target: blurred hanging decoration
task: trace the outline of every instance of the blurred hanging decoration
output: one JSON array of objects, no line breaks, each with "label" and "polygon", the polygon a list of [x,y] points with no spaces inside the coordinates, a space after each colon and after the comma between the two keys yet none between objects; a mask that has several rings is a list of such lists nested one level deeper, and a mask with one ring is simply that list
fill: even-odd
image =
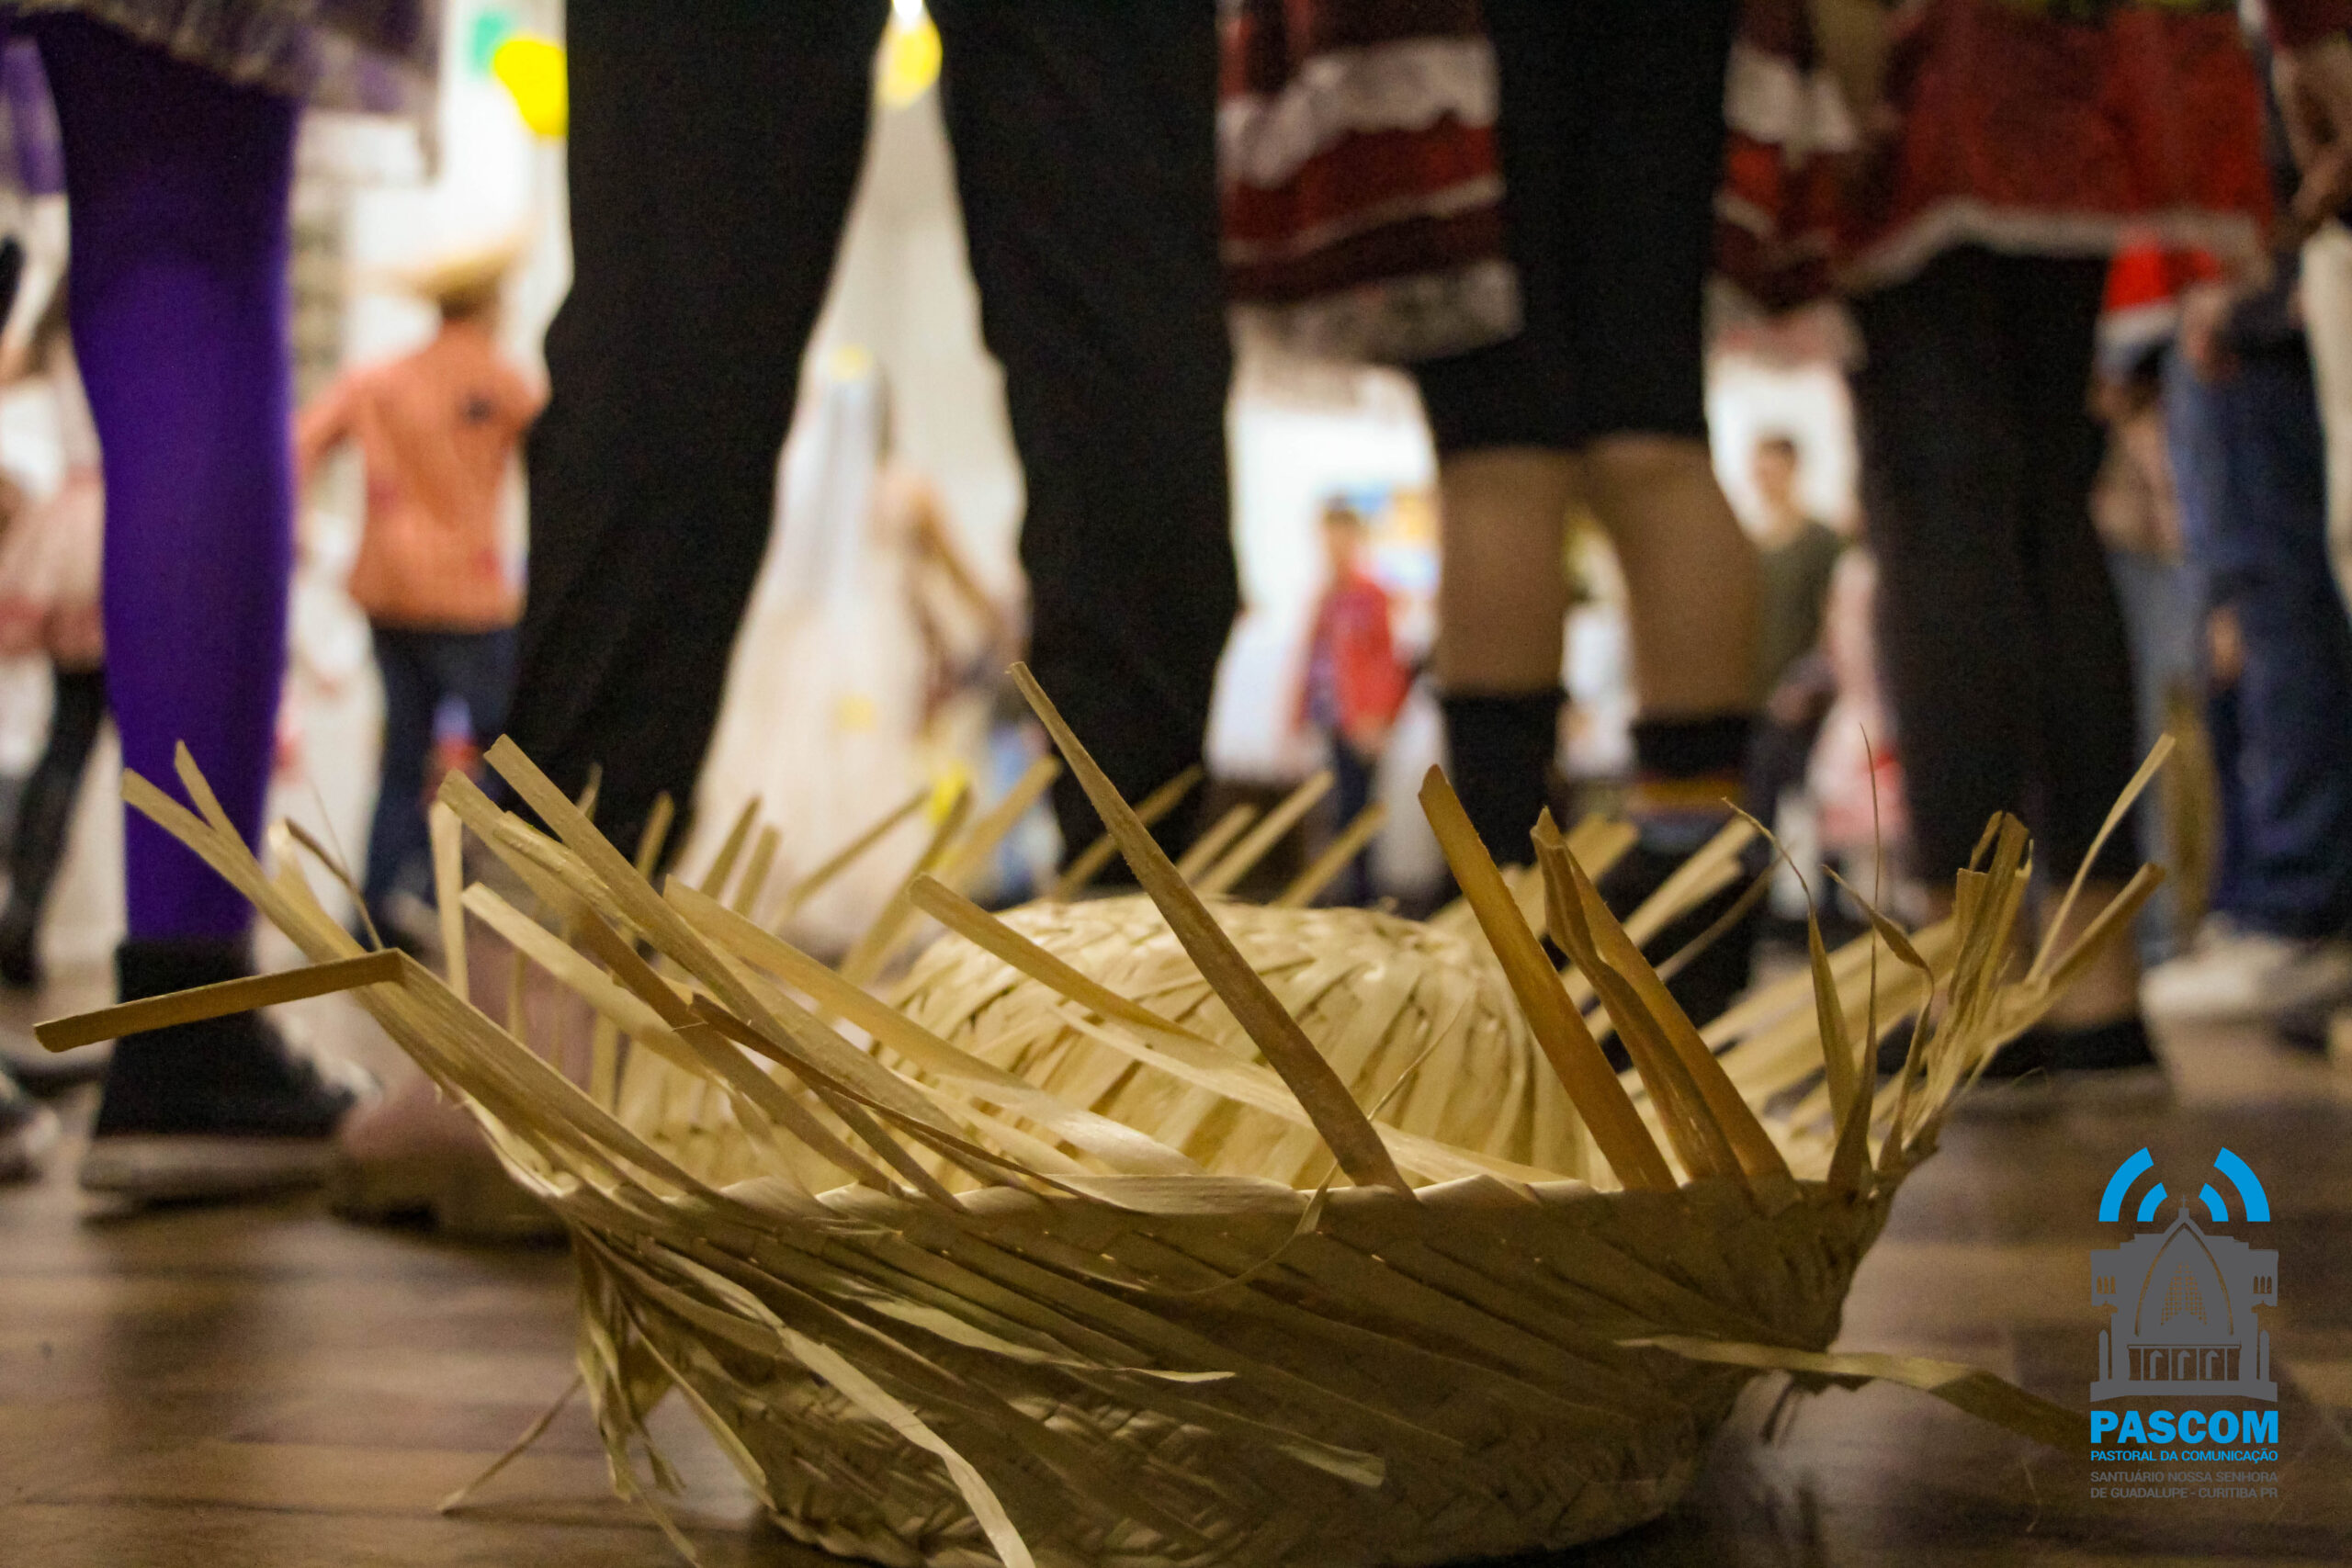
[{"label": "blurred hanging decoration", "polygon": [[876,61],[876,92],[886,108],[899,109],[916,103],[933,85],[940,73],[943,52],[939,32],[922,0],[892,0],[892,12]]},{"label": "blurred hanging decoration", "polygon": [[951,759],[933,768],[930,793],[925,805],[925,819],[934,827],[945,822],[975,783],[970,768],[963,761]]},{"label": "blurred hanging decoration", "polygon": [[500,45],[516,34],[516,24],[512,15],[503,7],[487,6],[473,17],[465,39],[468,73],[478,78],[493,74],[493,58]]},{"label": "blurred hanging decoration", "polygon": [[565,51],[561,46],[548,39],[526,34],[512,34],[497,44],[491,57],[491,71],[508,90],[525,124],[536,134],[549,139],[563,137],[568,128],[568,97]]}]

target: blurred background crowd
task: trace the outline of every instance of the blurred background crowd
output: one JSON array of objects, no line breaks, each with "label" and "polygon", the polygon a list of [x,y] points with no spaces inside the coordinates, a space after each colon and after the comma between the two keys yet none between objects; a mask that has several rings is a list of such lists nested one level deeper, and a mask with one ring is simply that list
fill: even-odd
[{"label": "blurred background crowd", "polygon": [[[1602,892],[1630,908],[1742,809],[1785,850],[1657,940],[1656,957],[1713,933],[1674,985],[1701,1022],[1804,948],[1806,914],[1859,931],[1867,896],[1906,921],[1937,916],[1993,811],[2022,815],[2055,887],[2087,866],[2086,920],[2145,858],[2172,874],[2141,931],[1994,1070],[2101,1092],[2163,1092],[2146,1016],[2267,1019],[2290,1048],[2352,1050],[2352,0],[2080,5],[2053,0],[1232,0],[1117,8],[1060,0],[851,0],[829,6],[97,0],[6,6],[0,340],[0,978],[35,1012],[229,978],[276,961],[225,885],[119,804],[124,764],[171,788],[183,741],[246,837],[285,818],[348,868],[334,907],[373,942],[437,944],[426,801],[508,733],[624,847],[705,863],[752,802],[775,825],[756,915],[819,953],[846,953],[882,911],[959,791],[980,811],[1009,796],[1046,746],[1004,678],[1024,658],[1131,800],[1204,767],[1159,826],[1172,849],[1245,828],[1325,769],[1329,787],[1250,876],[1277,890],[1345,834],[1364,846],[1319,896],[1423,914],[1453,891],[1413,796],[1442,763],[1498,862],[1524,864],[1536,814],[1625,813],[1640,836]],[[132,1196],[236,1191],[318,1177],[372,1089],[252,1017],[138,1037],[62,1066],[0,1039],[0,1173],[30,1169],[55,1132],[38,1093],[106,1080],[84,1184]],[[1101,829],[1067,780],[1033,807],[971,885],[1000,906],[1045,893]],[[2136,816],[2108,820],[2142,759],[2169,737],[2173,761]]]}]

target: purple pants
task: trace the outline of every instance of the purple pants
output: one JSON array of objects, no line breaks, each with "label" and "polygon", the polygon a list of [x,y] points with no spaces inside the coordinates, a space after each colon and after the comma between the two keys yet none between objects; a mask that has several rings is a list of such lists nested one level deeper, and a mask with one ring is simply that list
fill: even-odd
[{"label": "purple pants", "polygon": [[[261,827],[284,664],[292,516],[288,211],[298,104],[285,97],[237,86],[75,16],[24,23],[39,44],[62,127],[72,231],[69,319],[102,449],[107,503],[103,596],[109,694],[127,765],[177,796],[173,749],[185,741],[239,831],[254,842]],[[134,940],[235,940],[248,929],[251,910],[223,880],[141,815],[126,815],[128,930]]]}]

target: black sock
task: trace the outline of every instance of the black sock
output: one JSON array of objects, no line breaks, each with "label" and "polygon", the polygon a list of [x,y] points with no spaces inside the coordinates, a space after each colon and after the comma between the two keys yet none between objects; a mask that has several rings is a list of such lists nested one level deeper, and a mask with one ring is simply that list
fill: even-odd
[{"label": "black sock", "polygon": [[1723,714],[1679,719],[1644,719],[1631,727],[1637,774],[1629,809],[1649,849],[1667,852],[1696,850],[1721,827],[1740,797],[1753,721],[1747,714]]},{"label": "black sock", "polygon": [[1499,865],[1533,863],[1531,832],[1549,802],[1550,774],[1557,747],[1559,715],[1565,694],[1555,688],[1524,694],[1448,695],[1442,700],[1449,748],[1448,776],[1478,837]]}]

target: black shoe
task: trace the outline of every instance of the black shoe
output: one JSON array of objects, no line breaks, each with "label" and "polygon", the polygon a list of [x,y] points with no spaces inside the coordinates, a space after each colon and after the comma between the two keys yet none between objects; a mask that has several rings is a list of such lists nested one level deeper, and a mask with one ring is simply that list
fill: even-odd
[{"label": "black shoe", "polygon": [[2299,1006],[2278,1014],[2272,1021],[2279,1042],[2290,1048],[2324,1059],[2332,1055],[2332,1035],[2340,1032],[2352,1039],[2352,1005],[2340,998]]},{"label": "black shoe", "polygon": [[[1996,1084],[2018,1082],[2037,1074],[2046,1074],[2049,1064],[2046,1043],[2032,1031],[1999,1048],[1982,1078]],[[1906,1018],[1883,1032],[1874,1051],[1875,1073],[1881,1080],[1890,1079],[1903,1070],[1908,1061],[1916,1027],[1914,1021]]]},{"label": "black shoe", "polygon": [[2169,1093],[2169,1084],[2141,1019],[2134,1017],[2083,1027],[2038,1026],[2001,1048],[1973,1090],[1962,1101],[1968,1113],[1991,1116],[2041,1113],[2061,1106],[2120,1107],[2163,1100]]},{"label": "black shoe", "polygon": [[4,911],[0,911],[0,982],[17,989],[33,989],[40,984],[41,975],[38,953],[38,916],[11,899]]},{"label": "black shoe", "polygon": [[2133,1016],[2097,1025],[2075,1028],[2041,1027],[2031,1032],[2044,1042],[2052,1071],[2062,1072],[2116,1072],[2138,1070],[2161,1066],[2142,1018]]},{"label": "black shoe", "polygon": [[2046,1076],[2051,1066],[2049,1043],[2042,1032],[2034,1029],[2000,1046],[1980,1076],[1980,1082],[1995,1084],[2019,1082],[2037,1076]]},{"label": "black shoe", "polygon": [[2169,1083],[2142,1019],[2136,1015],[2101,1024],[2072,1028],[2042,1027],[2031,1032],[2041,1039],[2057,1088],[2069,1103],[2121,1105],[2164,1100],[2169,1093]]},{"label": "black shoe", "polygon": [[[290,1046],[266,1019],[250,1012],[131,1035],[116,1043],[90,1146],[80,1169],[81,1186],[91,1190],[150,1201],[237,1196],[319,1182],[333,1164],[334,1134],[347,1112],[375,1091],[372,1077],[352,1064],[312,1056]],[[118,951],[118,979],[123,999],[144,998],[243,976],[252,971],[243,944],[127,942]]]},{"label": "black shoe", "polygon": [[0,1070],[0,1182],[28,1179],[38,1175],[40,1162],[57,1141],[61,1131],[55,1113],[23,1093],[7,1073]]},{"label": "black shoe", "polygon": [[[1667,980],[1668,990],[1693,1023],[1702,1029],[1727,1010],[1750,985],[1756,935],[1762,902],[1759,898]],[[1663,849],[1645,841],[1636,843],[1599,882],[1597,890],[1620,921],[1629,919],[1688,859],[1691,851]],[[1760,866],[1743,864],[1738,877],[1664,928],[1643,947],[1654,963],[1663,964],[1715,926],[1743,898]]]},{"label": "black shoe", "polygon": [[2056,1101],[2048,1040],[2039,1030],[2027,1032],[1999,1047],[1976,1080],[1953,1101],[1952,1114],[1967,1120],[2040,1116],[2055,1110]]},{"label": "black shoe", "polygon": [[1901,1072],[1908,1061],[1916,1027],[1915,1017],[1905,1017],[1883,1031],[1874,1050],[1875,1073],[1880,1079],[1887,1079]]}]

